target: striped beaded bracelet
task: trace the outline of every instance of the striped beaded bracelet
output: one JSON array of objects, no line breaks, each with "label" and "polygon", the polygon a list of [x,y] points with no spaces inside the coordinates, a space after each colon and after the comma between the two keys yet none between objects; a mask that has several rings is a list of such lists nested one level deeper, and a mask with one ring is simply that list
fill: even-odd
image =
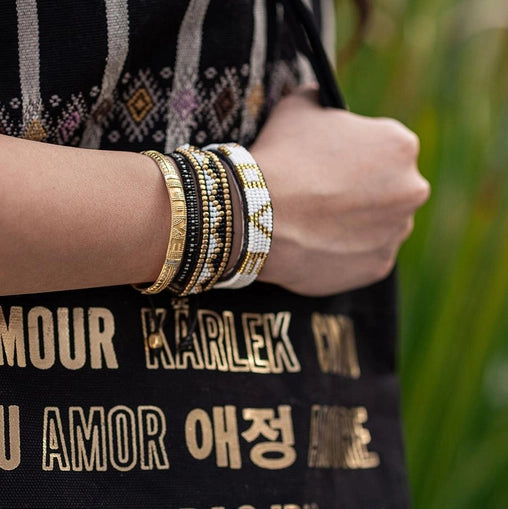
[{"label": "striped beaded bracelet", "polygon": [[262,172],[254,159],[248,151],[240,145],[235,143],[228,143],[224,144],[212,144],[204,147],[204,151],[211,151],[226,157],[231,162],[232,172],[241,192],[244,210],[244,249],[230,276],[216,284],[214,288],[239,288],[249,285],[254,281],[261,270],[268,255],[271,244],[273,228],[273,213],[271,199]]},{"label": "striped beaded bracelet", "polygon": [[189,145],[184,145],[176,149],[176,153],[183,155],[191,164],[196,175],[200,190],[202,218],[202,234],[198,258],[192,274],[183,288],[177,293],[181,296],[197,293],[211,289],[215,283],[222,275],[228,262],[232,243],[232,209],[230,193],[226,170],[219,159],[212,153],[206,152]]}]

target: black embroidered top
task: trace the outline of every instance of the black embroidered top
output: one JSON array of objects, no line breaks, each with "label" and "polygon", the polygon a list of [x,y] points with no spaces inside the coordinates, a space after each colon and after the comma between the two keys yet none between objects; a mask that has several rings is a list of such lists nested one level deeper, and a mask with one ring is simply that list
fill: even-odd
[{"label": "black embroidered top", "polygon": [[[151,317],[148,300],[129,286],[0,298],[0,507],[41,507],[76,508],[112,507],[260,509],[409,508],[400,432],[397,382],[394,372],[394,298],[376,298],[387,290],[383,282],[370,290],[317,299],[300,297],[273,286],[256,284],[244,290],[208,292],[201,297],[191,351],[178,351],[178,344],[187,332],[191,301],[158,294],[154,305],[164,331],[164,346],[158,353],[145,348]],[[166,152],[187,141],[198,144],[235,140],[248,146],[278,99],[309,76],[309,66],[296,52],[282,9],[275,0],[59,0],[0,1],[0,133],[53,143],[102,149],[139,151],[150,148]],[[333,0],[309,1],[326,42],[333,40]]]}]

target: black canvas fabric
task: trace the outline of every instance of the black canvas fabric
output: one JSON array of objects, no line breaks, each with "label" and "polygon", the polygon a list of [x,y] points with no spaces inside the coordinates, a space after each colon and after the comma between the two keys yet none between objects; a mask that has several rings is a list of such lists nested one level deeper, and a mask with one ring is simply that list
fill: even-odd
[{"label": "black canvas fabric", "polygon": [[[148,350],[146,339],[152,323],[151,303],[129,286],[6,297],[0,297],[0,508],[43,508],[141,507],[191,509],[331,509],[335,508],[402,509],[409,506],[400,423],[398,382],[394,370],[396,339],[396,298],[392,278],[370,288],[324,298],[304,298],[274,286],[257,283],[243,290],[208,292],[197,302],[163,293],[154,297],[155,314],[162,322],[165,346],[157,351]],[[214,141],[251,142],[276,101],[300,82],[297,58],[287,23],[274,3],[266,2],[266,51],[261,94],[251,94],[252,46],[257,1],[211,1],[203,21],[198,73],[185,96],[187,103],[174,102],[178,34],[191,1],[128,1],[128,51],[112,96],[99,105],[104,69],[109,53],[105,2],[38,2],[40,86],[39,116],[27,124],[19,66],[19,1],[2,3],[0,62],[0,130],[5,134],[70,145],[81,145],[93,115],[100,128],[100,148],[115,150],[164,149],[171,115],[191,115],[189,140],[199,145]],[[192,350],[177,349],[196,313]],[[250,131],[243,123],[247,101],[258,108]]]}]

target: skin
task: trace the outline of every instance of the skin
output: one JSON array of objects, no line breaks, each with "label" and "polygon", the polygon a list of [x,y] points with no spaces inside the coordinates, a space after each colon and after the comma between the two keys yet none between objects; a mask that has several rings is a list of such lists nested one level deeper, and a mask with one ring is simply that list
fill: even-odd
[{"label": "skin", "polygon": [[412,231],[414,212],[429,199],[430,186],[417,169],[419,142],[417,136],[396,120],[364,117],[336,109],[324,109],[319,106],[315,87],[306,87],[282,100],[252,147],[251,152],[263,171],[275,205],[273,245],[260,279],[277,284],[304,295],[321,296],[360,287],[384,279],[392,269],[400,246]]},{"label": "skin", "polygon": [[[411,232],[414,212],[429,197],[429,185],[417,171],[418,142],[415,135],[394,120],[368,118],[318,106],[315,88],[302,88],[281,101],[273,112],[251,150],[263,171],[272,196],[275,220],[272,250],[258,279],[283,286],[304,295],[324,295],[365,285],[380,279],[390,271],[401,243]],[[167,194],[160,172],[152,160],[136,153],[100,151],[58,146],[0,136],[0,296],[154,281],[157,277],[165,256],[170,210]]]}]

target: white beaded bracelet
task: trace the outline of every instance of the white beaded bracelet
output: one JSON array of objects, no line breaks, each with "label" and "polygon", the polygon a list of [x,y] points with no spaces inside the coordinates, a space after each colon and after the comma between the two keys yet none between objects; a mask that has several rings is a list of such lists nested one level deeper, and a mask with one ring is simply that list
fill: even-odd
[{"label": "white beaded bracelet", "polygon": [[244,248],[238,263],[231,272],[231,276],[214,285],[214,288],[224,288],[235,289],[249,285],[255,280],[262,268],[270,250],[273,227],[273,212],[271,200],[262,172],[251,154],[241,145],[233,143],[207,145],[204,149],[215,151],[229,159],[236,180],[240,188],[244,204]]}]

